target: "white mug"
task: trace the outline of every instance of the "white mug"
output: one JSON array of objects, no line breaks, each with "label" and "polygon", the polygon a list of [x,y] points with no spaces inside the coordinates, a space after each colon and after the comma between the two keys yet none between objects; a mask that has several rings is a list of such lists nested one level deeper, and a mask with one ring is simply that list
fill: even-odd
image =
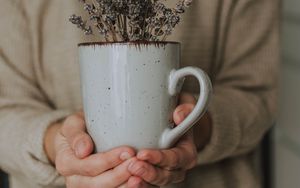
[{"label": "white mug", "polygon": [[[129,42],[127,43],[85,43],[79,44],[79,55],[82,93],[85,117],[88,131],[92,138],[96,146],[96,151],[100,152],[124,145],[130,146],[138,150],[144,148],[158,148],[162,149],[171,147],[182,135],[186,133],[205,112],[208,104],[212,89],[210,80],[204,71],[195,67],[186,67],[179,70],[180,56],[180,44],[175,42]],[[195,76],[198,80],[200,85],[199,98],[194,109],[184,121],[173,129],[172,127],[172,115],[177,103],[177,97],[179,93],[183,82],[183,78],[188,75]]]}]

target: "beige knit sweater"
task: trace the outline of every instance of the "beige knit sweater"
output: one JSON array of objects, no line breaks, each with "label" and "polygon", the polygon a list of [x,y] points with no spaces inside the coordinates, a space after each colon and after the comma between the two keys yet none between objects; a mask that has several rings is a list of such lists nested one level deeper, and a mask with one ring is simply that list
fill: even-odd
[{"label": "beige knit sweater", "polygon": [[[199,165],[187,175],[187,180],[180,186],[188,188],[251,188],[260,187],[260,177],[256,170],[254,152],[264,134],[273,123],[276,110],[277,75],[279,58],[278,47],[278,0],[195,0],[193,6],[188,12],[171,40],[181,41],[183,45],[182,53],[183,57],[182,66],[190,65],[197,66],[207,71],[213,81],[214,92],[209,111],[212,117],[213,125],[212,137],[209,143],[199,154]],[[80,109],[82,105],[80,91],[79,68],[77,60],[77,43],[97,39],[83,37],[81,32],[68,22],[68,17],[73,13],[79,13],[79,3],[75,0],[0,0],[0,158],[0,168],[7,172],[11,175],[11,188],[54,188],[63,187],[63,179],[49,163],[43,149],[43,136],[48,125]],[[186,80],[185,90],[192,92],[197,91],[197,85],[195,80]]]}]

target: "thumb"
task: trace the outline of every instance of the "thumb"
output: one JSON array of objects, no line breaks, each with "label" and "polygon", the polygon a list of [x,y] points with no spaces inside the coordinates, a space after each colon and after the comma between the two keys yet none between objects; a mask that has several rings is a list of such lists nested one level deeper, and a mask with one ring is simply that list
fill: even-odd
[{"label": "thumb", "polygon": [[194,108],[195,105],[190,103],[184,103],[186,104],[182,104],[178,106],[175,110],[173,114],[173,119],[175,124],[178,125],[191,113]]},{"label": "thumb", "polygon": [[63,124],[61,131],[62,134],[66,139],[69,145],[73,151],[75,153],[76,157],[81,159],[86,157],[92,153],[94,148],[94,146],[93,142],[91,138],[87,133],[86,131],[85,122],[83,118],[80,114],[76,114],[68,117]]}]

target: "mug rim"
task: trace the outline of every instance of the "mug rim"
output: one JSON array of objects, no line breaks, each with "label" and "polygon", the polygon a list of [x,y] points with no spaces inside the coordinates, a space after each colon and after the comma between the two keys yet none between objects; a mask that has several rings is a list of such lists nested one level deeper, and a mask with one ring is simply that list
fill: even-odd
[{"label": "mug rim", "polygon": [[119,41],[117,42],[86,42],[80,43],[79,42],[78,47],[89,46],[93,46],[98,45],[98,46],[115,45],[162,45],[173,44],[180,45],[180,42],[172,41]]}]

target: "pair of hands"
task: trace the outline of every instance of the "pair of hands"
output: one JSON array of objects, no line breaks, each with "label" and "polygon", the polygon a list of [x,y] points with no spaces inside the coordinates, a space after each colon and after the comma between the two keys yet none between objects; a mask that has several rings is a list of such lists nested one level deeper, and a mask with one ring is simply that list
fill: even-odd
[{"label": "pair of hands", "polygon": [[[197,157],[197,150],[194,141],[192,131],[188,132],[173,148],[165,150],[146,149],[136,152],[131,148],[126,146],[113,149],[102,153],[92,154],[94,147],[91,137],[87,134],[85,124],[83,113],[81,112],[66,118],[62,124],[56,124],[50,127],[46,134],[45,143],[46,152],[49,158],[55,165],[59,173],[65,177],[67,188],[92,188],[96,187],[117,188],[146,188],[166,185],[172,183],[178,183],[184,180],[186,171],[192,168],[196,165]],[[177,125],[182,122],[193,109],[195,104],[195,100],[190,94],[181,95],[181,104],[175,110],[173,116],[174,121]]]}]

